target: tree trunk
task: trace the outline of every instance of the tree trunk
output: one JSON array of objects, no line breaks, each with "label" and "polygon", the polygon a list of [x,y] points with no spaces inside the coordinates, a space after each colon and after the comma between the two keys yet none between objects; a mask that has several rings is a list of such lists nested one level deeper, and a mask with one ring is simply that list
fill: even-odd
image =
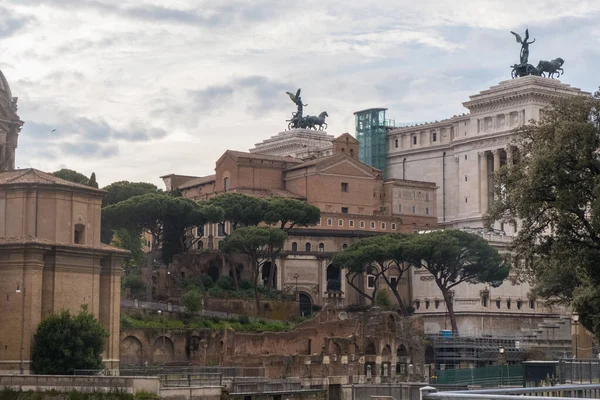
[{"label": "tree trunk", "polygon": [[456,319],[454,312],[452,298],[451,298],[449,290],[444,287],[441,286],[443,285],[438,284],[439,287],[442,292],[447,309],[451,324],[453,334],[458,334],[458,329]]},{"label": "tree trunk", "polygon": [[269,280],[268,285],[269,291],[271,291],[273,287],[273,283],[275,270],[275,263],[273,257],[270,262],[271,264],[269,274]]},{"label": "tree trunk", "polygon": [[253,281],[255,297],[257,312],[257,316],[260,316],[261,314],[260,304],[260,300],[258,288],[258,278],[259,272],[258,274],[259,267],[258,262],[255,262],[255,264],[253,270]]},{"label": "tree trunk", "polygon": [[402,316],[408,316],[408,312],[406,307],[403,302],[397,289],[397,286],[393,287],[390,285],[392,292],[396,298],[397,300],[399,309]]}]

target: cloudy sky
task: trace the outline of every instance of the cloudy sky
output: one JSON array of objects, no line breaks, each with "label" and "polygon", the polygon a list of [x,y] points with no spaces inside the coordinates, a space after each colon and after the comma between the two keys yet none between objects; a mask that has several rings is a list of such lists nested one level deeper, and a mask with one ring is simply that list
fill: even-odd
[{"label": "cloudy sky", "polygon": [[327,110],[330,135],[354,131],[353,111],[370,107],[389,107],[387,116],[403,122],[437,120],[464,112],[461,104],[470,95],[510,77],[510,65],[517,63],[520,49],[510,31],[523,32],[526,26],[537,40],[530,48],[530,62],[564,57],[566,73],[562,81],[592,92],[600,85],[597,72],[600,61],[600,0],[405,0],[369,2],[362,0],[219,0],[0,0],[0,67],[10,84],[14,96],[19,96],[19,115],[25,123],[18,142],[17,165],[51,171],[64,167],[97,174],[100,186],[119,180],[160,182],[159,176],[171,173],[202,175],[213,173],[214,161],[227,149],[245,150],[282,130],[295,107],[285,93],[301,87],[306,113],[314,114]]}]

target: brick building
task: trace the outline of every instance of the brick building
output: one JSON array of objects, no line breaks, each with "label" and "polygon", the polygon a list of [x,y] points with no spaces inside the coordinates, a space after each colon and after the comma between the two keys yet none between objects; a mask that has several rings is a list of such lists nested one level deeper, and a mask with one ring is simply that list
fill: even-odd
[{"label": "brick building", "polygon": [[[432,229],[437,226],[436,209],[436,187],[434,183],[403,180],[384,180],[382,172],[358,161],[358,141],[346,133],[331,141],[331,154],[323,157],[310,157],[304,160],[292,157],[227,150],[216,162],[214,175],[199,177],[168,175],[162,177],[168,190],[180,189],[185,197],[201,201],[222,193],[233,192],[262,197],[281,196],[305,200],[321,209],[321,220],[316,226],[292,229],[282,255],[276,262],[274,284],[279,290],[298,291],[304,312],[308,312],[312,304],[324,304],[332,295],[342,304],[358,304],[362,302],[361,296],[347,286],[342,271],[330,264],[332,256],[360,238],[381,234],[399,232],[406,233],[424,229]],[[217,249],[231,227],[227,224],[208,224],[195,231],[199,238],[197,251],[209,252]],[[341,282],[341,290],[334,293],[330,290],[332,280]],[[403,281],[405,301],[411,301],[407,283],[408,276]],[[218,274],[228,273],[231,267],[221,264]],[[365,280],[368,292],[370,279]],[[268,279],[268,270],[262,273]]]},{"label": "brick building", "polygon": [[0,317],[0,371],[28,373],[30,368],[31,348],[34,333],[42,320],[51,314],[67,310],[78,312],[83,304],[102,322],[110,333],[103,358],[108,368],[117,368],[119,364],[120,280],[122,261],[130,252],[100,244],[100,220],[102,198],[104,191],[60,179],[52,175],[33,169],[14,170],[14,156],[18,129],[23,123],[16,114],[16,98],[12,98],[5,78],[0,71],[0,154],[10,161],[0,165],[0,291],[4,303]]}]

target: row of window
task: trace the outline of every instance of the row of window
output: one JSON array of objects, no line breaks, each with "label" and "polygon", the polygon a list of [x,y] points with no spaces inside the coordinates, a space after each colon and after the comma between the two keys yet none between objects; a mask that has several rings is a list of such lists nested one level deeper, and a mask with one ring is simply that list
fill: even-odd
[{"label": "row of window", "polygon": [[[513,302],[511,299],[506,299],[506,308],[511,309],[514,303],[516,309],[521,310],[523,307],[523,300],[517,300]],[[488,307],[489,303],[488,298],[484,296],[482,299],[482,307]],[[535,309],[535,299],[529,299],[528,303],[530,309]],[[424,303],[425,309],[429,309],[431,305],[431,300],[425,298]],[[433,302],[435,310],[439,308],[441,299],[434,299]],[[421,300],[415,300],[414,304],[416,309],[420,309],[421,305]],[[502,301],[498,298],[495,303],[497,309],[501,308]]]},{"label": "row of window", "polygon": [[[387,229],[387,222],[380,222],[380,229],[385,230]],[[344,219],[338,219],[337,224],[338,227],[344,227]],[[351,228],[355,227],[355,220],[348,220],[348,226]],[[375,221],[370,221],[370,228],[375,230],[377,225]],[[327,226],[333,226],[333,218],[327,218]],[[359,227],[365,229],[366,225],[365,221],[360,220],[359,223]],[[396,223],[391,223],[390,226],[392,231],[394,231],[398,228]],[[320,221],[319,223],[316,225],[320,225]]]},{"label": "row of window", "polygon": [[[398,211],[400,214],[404,213],[408,213],[409,209],[412,214],[416,214],[416,207],[417,206],[413,205],[409,207],[407,205],[404,209],[402,204],[399,204],[398,207]],[[430,215],[430,209],[431,208],[427,207],[425,209],[425,215]]]},{"label": "row of window", "polygon": [[[307,252],[311,252],[312,250],[312,245],[310,242],[306,242],[304,251]],[[291,247],[291,251],[294,252],[298,252],[298,243],[296,242],[292,242]],[[318,247],[318,251],[320,252],[324,252],[325,250],[325,244],[323,243],[319,243]],[[345,242],[342,246],[342,250],[345,250],[348,246]]]}]

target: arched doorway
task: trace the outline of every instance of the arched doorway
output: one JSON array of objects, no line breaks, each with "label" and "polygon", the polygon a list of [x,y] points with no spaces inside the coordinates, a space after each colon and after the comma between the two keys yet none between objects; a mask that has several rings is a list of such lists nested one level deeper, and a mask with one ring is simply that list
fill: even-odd
[{"label": "arched doorway", "polygon": [[133,336],[129,336],[121,341],[120,348],[120,359],[121,365],[136,366],[142,365],[142,345],[139,339]]},{"label": "arched doorway", "polygon": [[[266,262],[262,267],[262,277],[263,285],[265,286],[269,286],[269,280],[271,272],[271,262]],[[271,285],[273,288],[277,288],[277,265],[274,265],[273,278],[272,282],[271,280]]]},{"label": "arched doorway", "polygon": [[307,294],[303,292],[299,292],[299,305],[300,315],[304,317],[309,317],[312,313],[312,301],[311,297]]},{"label": "arched doorway", "polygon": [[219,280],[220,276],[219,268],[217,266],[215,261],[211,260],[209,263],[209,267],[208,268],[207,273],[212,279],[215,283]]},{"label": "arched doorway", "polygon": [[327,291],[341,291],[341,272],[340,268],[332,264],[327,267],[326,273],[327,285]]},{"label": "arched doorway", "polygon": [[174,345],[171,339],[165,336],[161,336],[156,339],[154,343],[153,354],[153,362],[157,364],[162,364],[167,363],[173,361],[174,357]]}]

